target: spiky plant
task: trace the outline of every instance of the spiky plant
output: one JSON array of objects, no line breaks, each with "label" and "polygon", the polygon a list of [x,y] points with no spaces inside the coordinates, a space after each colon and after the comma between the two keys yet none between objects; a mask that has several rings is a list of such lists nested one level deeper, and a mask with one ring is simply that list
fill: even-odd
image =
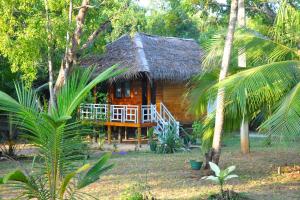
[{"label": "spiky plant", "polygon": [[15,84],[17,96],[16,100],[5,93],[0,91],[0,110],[6,111],[14,114],[14,122],[18,128],[23,130],[24,134],[28,141],[38,149],[38,161],[33,170],[29,172],[23,169],[17,169],[6,175],[0,179],[0,183],[9,185],[21,192],[20,197],[27,199],[87,199],[80,190],[99,179],[101,174],[112,167],[112,165],[106,165],[109,158],[109,154],[105,154],[94,164],[89,163],[87,164],[79,163],[85,159],[84,145],[82,138],[89,130],[82,129],[80,123],[72,118],[79,105],[91,89],[101,82],[121,72],[116,70],[114,66],[99,75],[94,79],[90,81],[92,72],[91,70],[81,70],[73,74],[57,94],[57,104],[48,111],[43,109],[39,103],[39,98],[34,90],[25,88],[23,84]]}]

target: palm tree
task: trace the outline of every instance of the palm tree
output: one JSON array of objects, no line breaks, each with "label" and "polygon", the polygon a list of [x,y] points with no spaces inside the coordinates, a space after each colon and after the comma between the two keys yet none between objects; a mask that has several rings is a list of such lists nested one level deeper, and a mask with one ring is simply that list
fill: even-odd
[{"label": "palm tree", "polygon": [[[221,86],[218,90],[216,100],[216,111],[215,124],[213,140],[212,147],[212,157],[210,160],[218,165],[220,156],[221,150],[221,139],[224,121],[224,108],[225,104],[224,100],[225,96],[225,92],[223,88]],[[237,12],[238,0],[232,0],[231,5],[231,7],[229,23],[227,35],[225,41],[222,61],[220,73],[219,77],[219,81],[221,81],[225,79],[229,66],[232,49],[232,46],[235,28],[236,23],[237,19]]]},{"label": "palm tree", "polygon": [[17,96],[16,100],[5,93],[0,91],[0,110],[6,111],[14,114],[14,123],[25,132],[24,136],[39,150],[38,157],[39,162],[33,165],[34,167],[30,172],[23,169],[17,169],[1,178],[0,183],[10,184],[19,190],[21,189],[21,197],[28,199],[86,199],[79,190],[96,181],[102,173],[111,168],[113,165],[105,165],[109,158],[109,154],[104,154],[94,165],[81,163],[86,157],[84,152],[85,144],[81,138],[91,131],[83,128],[82,130],[81,124],[72,118],[82,100],[86,97],[89,91],[97,84],[107,79],[120,73],[113,67],[98,75],[94,80],[90,81],[92,70],[79,71],[73,74],[57,94],[57,105],[48,111],[40,107],[39,98],[34,90],[27,89],[21,84],[15,84]]},{"label": "palm tree", "polygon": [[[250,152],[249,137],[249,126],[248,119],[244,116],[243,116],[240,129],[240,136],[241,150],[243,154],[246,154]],[[239,0],[238,3],[238,17],[237,24],[239,28],[245,28],[246,26],[245,4],[244,0]],[[238,66],[243,68],[244,66],[245,68],[247,64],[246,59],[246,54],[244,46],[243,48],[239,49],[238,60]]]},{"label": "palm tree", "polygon": [[[221,58],[223,53],[222,49],[224,46],[224,35],[221,33],[216,35],[204,46],[207,52],[203,61],[204,69],[204,73],[196,77],[193,83],[194,85],[190,91],[190,95],[192,104],[191,108],[196,114],[201,115],[206,113],[208,103],[212,102],[216,99],[218,89],[223,87],[226,94],[224,101],[225,105],[224,124],[224,132],[228,133],[238,128],[243,118],[246,117],[250,120],[260,117],[264,117],[264,120],[268,119],[268,115],[274,112],[279,102],[292,88],[290,87],[297,82],[299,61],[299,52],[297,48],[297,42],[299,42],[300,18],[299,11],[293,9],[284,1],[279,7],[273,30],[274,34],[268,37],[249,29],[239,28],[235,35],[233,54],[230,66],[228,70],[229,77],[218,83],[218,75],[220,70]],[[205,125],[202,143],[205,150],[207,151],[209,146],[211,146],[214,135],[213,130],[216,113],[214,112],[205,118]],[[246,49],[248,69],[238,68],[237,57],[240,48]],[[264,123],[260,128],[271,128]],[[286,34],[279,34],[280,31]],[[271,117],[267,122],[273,118]]]}]

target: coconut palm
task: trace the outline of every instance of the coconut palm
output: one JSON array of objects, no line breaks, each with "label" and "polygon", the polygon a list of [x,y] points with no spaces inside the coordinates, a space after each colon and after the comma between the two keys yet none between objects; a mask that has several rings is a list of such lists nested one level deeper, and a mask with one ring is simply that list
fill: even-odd
[{"label": "coconut palm", "polygon": [[[282,127],[273,126],[278,122],[282,126],[287,119],[278,118],[280,102],[287,97],[285,105],[291,97],[290,93],[298,82],[299,66],[299,52],[297,48],[297,41],[299,41],[300,19],[299,11],[292,9],[284,0],[279,9],[272,33],[269,37],[260,34],[250,29],[238,29],[235,35],[234,48],[229,70],[230,76],[220,83],[217,82],[217,76],[221,60],[222,48],[224,45],[224,34],[219,34],[213,37],[205,47],[207,52],[203,63],[205,67],[203,74],[195,78],[194,86],[190,92],[190,96],[192,99],[192,108],[198,115],[205,114],[207,110],[207,103],[215,101],[218,88],[224,87],[226,95],[225,104],[225,132],[238,128],[244,116],[253,119],[259,117],[261,121],[267,120],[260,128],[266,128],[270,131],[277,127],[277,131],[272,134],[287,133],[292,131],[282,131]],[[206,120],[206,131],[203,136],[204,145],[207,147],[211,144],[213,123],[215,114],[211,113]],[[237,68],[237,61],[238,49],[242,48],[246,49],[248,70]],[[279,31],[284,32],[286,37],[283,37],[283,34],[273,34]],[[274,117],[267,118],[272,112]],[[286,43],[286,38],[289,37],[289,42]],[[291,128],[285,124],[286,129]],[[281,113],[285,113],[281,107]],[[298,131],[293,131],[293,135]],[[286,107],[285,111],[290,108]],[[288,33],[292,30],[291,34]]]},{"label": "coconut palm", "polygon": [[121,72],[112,67],[99,75],[90,82],[92,71],[88,70],[75,72],[57,94],[57,104],[49,110],[43,110],[39,103],[39,98],[35,91],[30,89],[26,89],[23,84],[15,84],[17,96],[16,100],[5,93],[0,91],[0,109],[7,112],[14,113],[14,123],[24,132],[23,136],[27,138],[31,144],[38,148],[38,155],[35,160],[39,162],[34,162],[32,170],[28,171],[21,168],[13,171],[0,179],[0,183],[8,184],[21,191],[20,197],[28,199],[86,199],[79,190],[96,181],[102,173],[111,168],[113,165],[106,165],[109,158],[109,154],[105,154],[94,164],[84,163],[86,157],[85,152],[85,144],[82,139],[90,130],[82,129],[80,123],[72,118],[82,100],[83,100],[91,89],[99,83]]}]

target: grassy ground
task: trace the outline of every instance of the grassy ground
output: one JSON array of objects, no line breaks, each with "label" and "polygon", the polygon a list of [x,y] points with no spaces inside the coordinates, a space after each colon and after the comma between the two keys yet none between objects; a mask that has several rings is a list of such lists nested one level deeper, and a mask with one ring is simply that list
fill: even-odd
[{"label": "grassy ground", "polygon": [[[188,161],[191,159],[197,159],[200,155],[199,150],[196,149],[191,152],[185,152],[168,155],[161,155],[148,152],[130,152],[126,155],[113,155],[111,162],[115,163],[115,167],[104,175],[99,182],[93,184],[86,189],[88,193],[92,194],[101,199],[119,199],[121,194],[129,187],[135,184],[147,185],[149,187],[144,191],[149,191],[156,197],[160,199],[202,199],[217,191],[217,187],[209,182],[200,179],[199,172],[190,170]],[[231,139],[226,139],[221,158],[221,167],[232,165],[236,165],[237,169],[235,173],[239,175],[239,179],[230,181],[227,187],[243,193],[250,198],[257,200],[264,199],[269,200],[296,199],[300,199],[300,174],[291,174],[277,175],[277,167],[287,165],[300,165],[300,147],[297,142],[284,145],[274,145],[270,147],[265,147],[261,138],[251,139],[251,154],[246,156],[240,154],[239,150],[238,137]],[[0,174],[4,174],[16,166],[14,163],[3,160],[0,164]],[[96,159],[100,153],[95,151],[91,159]],[[25,166],[30,166],[30,161],[24,161],[21,163]]]}]

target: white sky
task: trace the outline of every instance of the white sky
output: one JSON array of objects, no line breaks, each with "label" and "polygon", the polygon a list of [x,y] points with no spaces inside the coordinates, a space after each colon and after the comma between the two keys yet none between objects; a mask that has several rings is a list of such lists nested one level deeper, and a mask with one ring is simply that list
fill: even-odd
[{"label": "white sky", "polygon": [[[143,7],[148,7],[150,4],[151,0],[139,0],[139,5]],[[218,2],[224,4],[226,4],[226,0],[215,0]]]}]

